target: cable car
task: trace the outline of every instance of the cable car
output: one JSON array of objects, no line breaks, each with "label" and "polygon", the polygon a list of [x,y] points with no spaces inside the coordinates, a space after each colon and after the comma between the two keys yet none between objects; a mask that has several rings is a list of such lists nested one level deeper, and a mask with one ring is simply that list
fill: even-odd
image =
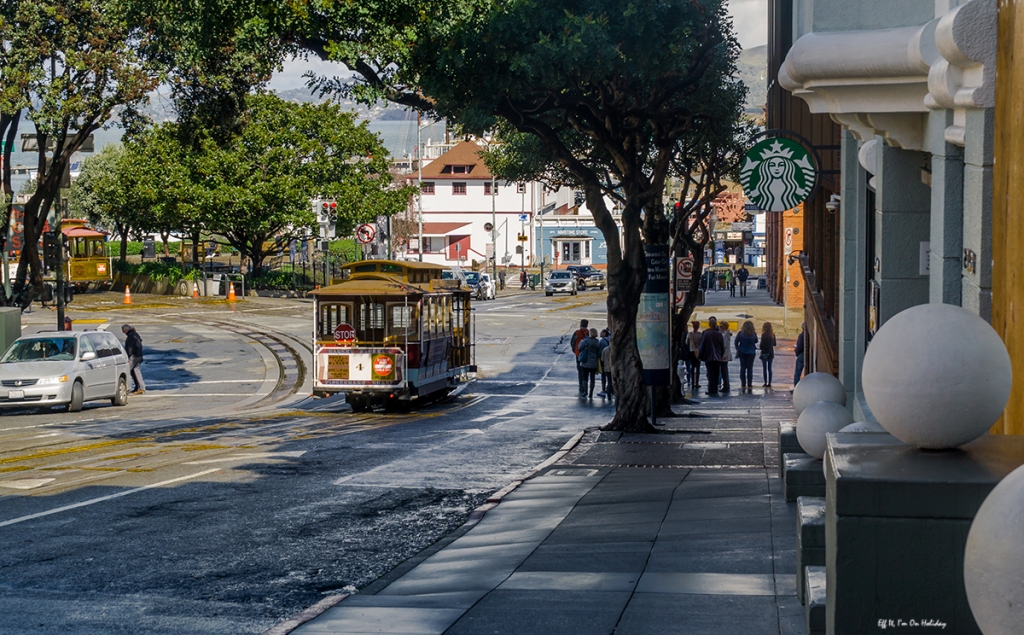
[{"label": "cable car", "polygon": [[379,406],[389,409],[405,409],[416,403],[443,397],[475,375],[475,331],[472,317],[471,292],[455,280],[442,279],[443,266],[426,263],[384,260],[365,260],[342,266],[342,281],[313,291],[314,305],[313,379],[314,395],[325,396],[341,392],[356,412],[368,411]]},{"label": "cable car", "polygon": [[64,219],[60,224],[62,234],[66,237],[69,257],[65,265],[66,281],[71,284],[81,285],[93,282],[112,282],[112,261],[106,245],[107,234],[88,227],[87,221],[79,219]]}]

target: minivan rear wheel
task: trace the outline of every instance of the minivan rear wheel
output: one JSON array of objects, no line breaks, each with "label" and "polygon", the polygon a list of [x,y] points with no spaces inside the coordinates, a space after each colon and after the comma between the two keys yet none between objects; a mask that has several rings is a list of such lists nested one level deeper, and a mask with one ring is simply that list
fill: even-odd
[{"label": "minivan rear wheel", "polygon": [[67,411],[73,413],[81,411],[83,407],[84,394],[82,382],[77,381],[73,384],[70,402],[67,405]]}]

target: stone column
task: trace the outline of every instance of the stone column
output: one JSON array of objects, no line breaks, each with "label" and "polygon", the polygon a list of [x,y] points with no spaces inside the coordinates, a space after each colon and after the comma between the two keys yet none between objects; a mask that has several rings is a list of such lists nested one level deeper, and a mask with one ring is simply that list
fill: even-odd
[{"label": "stone column", "polygon": [[866,346],[866,281],[868,269],[866,246],[867,234],[867,214],[875,211],[867,209],[866,194],[866,173],[858,161],[859,144],[850,130],[844,130],[841,142],[841,192],[840,225],[839,330],[839,378],[847,392],[847,405],[855,404],[854,394],[860,391],[860,371]]},{"label": "stone column", "polygon": [[931,168],[931,212],[929,302],[961,305],[961,273],[963,258],[963,204],[964,200],[963,179],[964,168],[962,148],[949,143],[944,138],[946,128],[953,123],[953,113],[949,110],[935,110],[929,116],[926,147],[932,151]]},{"label": "stone column", "polygon": [[930,241],[930,188],[922,182],[923,153],[889,146],[882,137],[876,137],[878,142],[876,154],[877,169],[875,173],[876,201],[875,250],[878,268],[875,278],[880,288],[880,325],[904,309],[929,302],[929,279],[921,270],[921,243]]},{"label": "stone column", "polygon": [[965,266],[962,272],[962,306],[976,313],[987,320],[991,320],[992,302],[992,225],[993,149],[994,138],[993,131],[994,109],[966,110],[963,200],[963,248],[966,254],[973,256],[973,272]]}]

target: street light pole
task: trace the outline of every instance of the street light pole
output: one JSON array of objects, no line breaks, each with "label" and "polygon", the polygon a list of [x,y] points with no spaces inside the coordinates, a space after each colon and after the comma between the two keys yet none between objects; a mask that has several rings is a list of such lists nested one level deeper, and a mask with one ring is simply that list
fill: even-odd
[{"label": "street light pole", "polygon": [[495,180],[492,173],[491,186],[492,210],[492,228],[491,232],[492,244],[492,284],[497,278],[497,267],[496,256],[497,252],[496,243],[497,228],[496,223],[496,199]]}]

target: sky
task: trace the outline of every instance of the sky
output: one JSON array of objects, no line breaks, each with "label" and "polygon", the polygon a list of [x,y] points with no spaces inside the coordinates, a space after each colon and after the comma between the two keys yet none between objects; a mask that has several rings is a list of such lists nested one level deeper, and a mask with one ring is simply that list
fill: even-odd
[{"label": "sky", "polygon": [[[767,0],[730,0],[730,13],[733,17],[735,30],[741,45],[745,49],[767,44]],[[308,70],[320,75],[335,74],[348,74],[340,64],[322,61],[312,57],[308,60],[296,59],[285,63],[282,71],[275,74],[270,83],[270,89],[281,91],[304,87],[306,82],[302,76]]]}]

